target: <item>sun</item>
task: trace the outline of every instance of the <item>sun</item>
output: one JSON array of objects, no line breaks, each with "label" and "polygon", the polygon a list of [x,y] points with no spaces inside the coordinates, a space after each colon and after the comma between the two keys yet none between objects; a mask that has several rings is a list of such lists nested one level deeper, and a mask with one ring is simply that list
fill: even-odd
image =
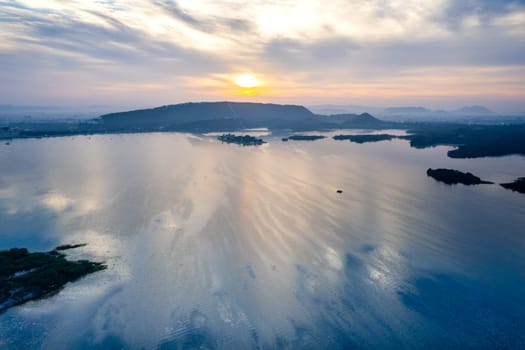
[{"label": "sun", "polygon": [[256,77],[251,74],[244,74],[237,76],[235,79],[235,83],[239,86],[243,88],[252,88],[256,87],[260,85],[260,83]]}]

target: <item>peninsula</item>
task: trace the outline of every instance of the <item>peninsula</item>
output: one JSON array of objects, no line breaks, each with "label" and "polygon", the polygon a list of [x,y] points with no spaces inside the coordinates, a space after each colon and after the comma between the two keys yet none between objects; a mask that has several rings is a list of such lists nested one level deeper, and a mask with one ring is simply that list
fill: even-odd
[{"label": "peninsula", "polygon": [[75,281],[89,274],[103,270],[107,267],[102,263],[84,260],[74,261],[67,260],[65,255],[62,251],[79,247],[83,245],[64,245],[47,252],[30,252],[25,248],[13,248],[9,250],[0,251],[0,313],[4,312],[11,307],[22,304],[28,301],[40,299],[57,293],[69,282]]},{"label": "peninsula", "polygon": [[520,177],[513,182],[511,183],[507,183],[501,184],[502,187],[507,189],[521,193],[525,193],[525,177]]}]

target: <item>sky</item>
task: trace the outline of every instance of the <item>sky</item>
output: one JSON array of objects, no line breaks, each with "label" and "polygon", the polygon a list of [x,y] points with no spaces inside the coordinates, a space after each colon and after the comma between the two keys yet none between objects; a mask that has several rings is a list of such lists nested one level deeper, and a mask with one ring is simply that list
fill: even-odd
[{"label": "sky", "polygon": [[[142,107],[193,101],[214,101],[225,100],[306,104],[345,104],[377,106],[421,106],[449,109],[470,105],[484,105],[496,111],[508,113],[525,112],[525,1],[469,0],[372,0],[290,1],[133,0],[125,1],[103,0],[34,0],[0,1],[0,104],[25,105],[100,105]],[[245,88],[235,84],[241,74],[251,74],[259,83],[257,87]]]}]

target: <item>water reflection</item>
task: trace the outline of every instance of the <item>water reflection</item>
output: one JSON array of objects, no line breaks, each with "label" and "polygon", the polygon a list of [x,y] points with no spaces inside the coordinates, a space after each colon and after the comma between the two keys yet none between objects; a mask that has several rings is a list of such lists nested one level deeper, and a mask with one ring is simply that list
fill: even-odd
[{"label": "water reflection", "polygon": [[[495,187],[444,187],[426,178],[425,169],[436,164],[458,165],[457,160],[447,159],[443,149],[413,150],[402,140],[360,145],[328,139],[304,143],[282,143],[277,136],[263,147],[248,148],[218,143],[214,137],[173,134],[141,134],[16,141],[0,154],[0,164],[14,164],[0,174],[0,247],[21,245],[44,250],[62,243],[89,243],[72,254],[76,257],[107,261],[109,268],[69,286],[57,296],[15,308],[0,316],[0,348],[211,348],[391,348],[435,346],[454,347],[463,342],[479,348],[502,344],[513,348],[525,342],[517,327],[525,321],[524,209],[520,195]],[[477,175],[493,174],[513,180],[525,171],[522,158],[507,157],[487,160],[462,160],[461,166],[477,168]],[[490,337],[481,334],[487,328],[494,330]],[[449,339],[435,334],[453,334]]]}]

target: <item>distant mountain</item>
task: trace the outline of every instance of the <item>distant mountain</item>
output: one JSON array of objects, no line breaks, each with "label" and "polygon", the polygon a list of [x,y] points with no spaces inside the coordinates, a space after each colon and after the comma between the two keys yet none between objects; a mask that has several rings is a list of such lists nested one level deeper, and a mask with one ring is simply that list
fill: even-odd
[{"label": "distant mountain", "polygon": [[366,128],[380,126],[384,124],[384,122],[374,117],[368,113],[363,113],[361,114],[337,114],[321,117],[327,122],[331,124],[335,124],[340,127],[345,127],[349,126],[354,127],[359,127]]},{"label": "distant mountain", "polygon": [[388,120],[413,121],[447,121],[476,122],[493,121],[498,122],[504,120],[498,114],[482,106],[478,106],[467,106],[459,109],[447,111],[448,110],[433,110],[422,107],[392,107],[384,109],[384,114],[379,114],[384,118]]},{"label": "distant mountain", "polygon": [[494,116],[497,114],[483,106],[473,105],[475,106],[468,106],[452,111],[452,113],[456,115],[467,116]]},{"label": "distant mountain", "polygon": [[317,114],[324,115],[347,114],[357,114],[368,113],[379,116],[384,113],[384,109],[380,107],[365,106],[357,105],[341,105],[324,104],[320,105],[315,105],[307,106],[308,109]]},{"label": "distant mountain", "polygon": [[458,122],[476,122],[489,123],[494,122],[498,123],[503,122],[513,122],[518,121],[523,122],[525,113],[512,115],[502,115],[492,111],[485,107],[477,105],[467,106],[453,110],[440,110],[431,109],[421,106],[400,106],[383,108],[379,107],[352,105],[315,105],[308,108],[315,113],[328,115],[333,114],[347,114],[345,113],[360,114],[366,112],[370,113],[385,121],[435,121]]},{"label": "distant mountain", "polygon": [[5,104],[0,104],[0,112],[21,111],[56,111],[64,109],[63,107],[53,106],[36,106],[34,105],[24,106]]},{"label": "distant mountain", "polygon": [[416,106],[410,106],[406,107],[390,107],[385,109],[383,113],[390,114],[427,114],[432,113],[432,111],[426,108],[420,106],[414,107]]},{"label": "distant mountain", "polygon": [[100,106],[60,106],[14,105],[0,104],[0,121],[4,120],[17,121],[28,121],[29,119],[37,121],[68,119],[73,119],[77,120],[94,118],[102,113],[107,113],[114,110],[118,107]]},{"label": "distant mountain", "polygon": [[304,130],[327,129],[338,127],[379,127],[383,122],[366,113],[358,115],[348,114],[325,116],[315,114],[303,106],[255,103],[223,102],[203,102],[201,103],[188,103],[165,106],[155,108],[108,114],[100,117],[102,127],[109,131],[164,130],[197,131],[201,132],[223,130],[231,130],[266,127],[272,129],[285,129]]},{"label": "distant mountain", "polygon": [[474,116],[494,116],[498,114],[490,110],[483,106],[473,105],[475,106],[466,106],[459,109],[449,111],[443,110],[433,110],[418,106],[418,107],[409,106],[407,107],[390,107],[385,109],[384,112],[385,114],[394,115],[400,115],[423,116],[459,116],[463,117]]}]

